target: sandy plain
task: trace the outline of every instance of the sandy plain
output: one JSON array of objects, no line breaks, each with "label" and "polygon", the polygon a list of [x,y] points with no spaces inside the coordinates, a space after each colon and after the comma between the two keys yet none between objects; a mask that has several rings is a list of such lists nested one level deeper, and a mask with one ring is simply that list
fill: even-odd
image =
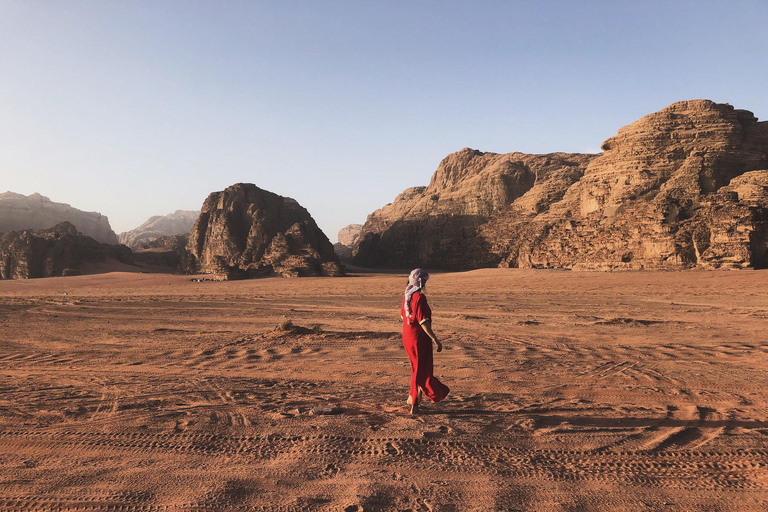
[{"label": "sandy plain", "polygon": [[[660,510],[765,511],[768,507],[768,292],[768,271],[605,273],[492,269],[432,276],[428,290],[436,331],[447,348],[436,356],[436,374],[453,388],[449,398],[415,417],[405,414],[409,368],[400,340],[399,305],[405,274],[356,274],[346,278],[270,279],[228,282],[192,282],[188,276],[121,273],[0,283],[0,510],[434,510],[621,511]],[[307,331],[273,331],[286,318]]]}]

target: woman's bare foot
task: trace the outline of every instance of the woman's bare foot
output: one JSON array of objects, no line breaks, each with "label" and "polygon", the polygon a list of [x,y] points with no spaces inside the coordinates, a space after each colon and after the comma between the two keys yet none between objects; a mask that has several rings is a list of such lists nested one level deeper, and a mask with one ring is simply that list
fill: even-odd
[{"label": "woman's bare foot", "polygon": [[409,411],[411,415],[414,415],[418,414],[419,410],[419,408],[418,404],[411,404],[410,409],[410,411]]},{"label": "woman's bare foot", "polygon": [[[418,388],[418,403],[421,403],[423,400],[423,392],[421,388]],[[407,405],[413,405],[413,399],[414,398],[409,395],[407,399]]]}]

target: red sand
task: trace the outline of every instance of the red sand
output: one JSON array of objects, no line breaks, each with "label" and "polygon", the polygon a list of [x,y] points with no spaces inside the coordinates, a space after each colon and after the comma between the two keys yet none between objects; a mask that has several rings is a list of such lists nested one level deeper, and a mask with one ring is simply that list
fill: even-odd
[{"label": "red sand", "polygon": [[[188,277],[121,273],[0,283],[0,510],[467,510],[594,511],[687,510],[760,511],[768,510],[768,336],[768,272],[593,273],[495,270],[433,275],[428,289],[435,330],[447,348],[435,357],[436,374],[453,389],[449,398],[415,418],[405,414],[410,368],[401,344],[398,309],[406,275],[359,275],[347,278],[277,279],[231,282],[191,282]],[[285,318],[307,329],[300,332],[272,332]]]}]

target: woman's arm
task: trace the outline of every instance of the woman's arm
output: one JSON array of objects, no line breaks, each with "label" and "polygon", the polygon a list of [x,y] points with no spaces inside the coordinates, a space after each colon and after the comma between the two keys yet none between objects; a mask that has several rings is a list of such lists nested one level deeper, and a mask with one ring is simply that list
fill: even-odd
[{"label": "woman's arm", "polygon": [[440,341],[439,342],[431,327],[431,321],[427,320],[420,324],[422,328],[437,346],[437,352],[441,352],[443,347]]}]

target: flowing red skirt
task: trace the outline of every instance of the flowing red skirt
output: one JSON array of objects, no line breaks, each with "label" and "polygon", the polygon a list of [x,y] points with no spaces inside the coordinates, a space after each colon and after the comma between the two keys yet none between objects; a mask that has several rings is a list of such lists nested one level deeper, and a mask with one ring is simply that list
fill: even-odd
[{"label": "flowing red skirt", "polygon": [[[404,346],[410,360],[412,372],[410,388],[409,394],[414,404],[418,404],[418,388],[421,388],[425,396],[434,402],[438,402],[444,399],[448,394],[450,390],[448,386],[439,381],[433,374],[433,347],[431,339],[424,333],[419,333],[424,335],[409,336],[404,332],[403,340]],[[417,327],[421,330],[420,326]]]}]

